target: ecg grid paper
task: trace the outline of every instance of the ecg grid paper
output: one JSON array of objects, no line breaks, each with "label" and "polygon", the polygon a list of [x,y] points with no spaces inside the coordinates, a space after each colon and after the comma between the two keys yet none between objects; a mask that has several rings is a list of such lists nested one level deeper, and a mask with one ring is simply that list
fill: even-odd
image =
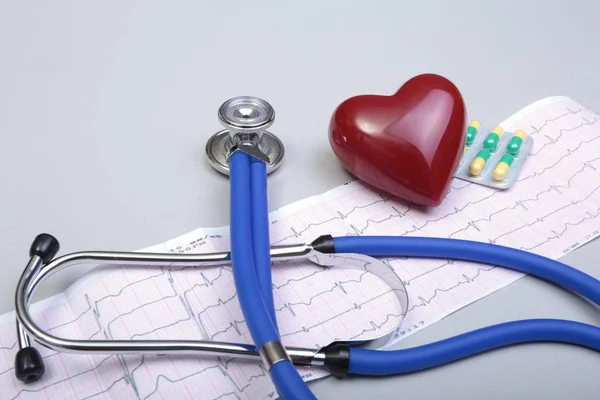
[{"label": "ecg grid paper", "polygon": [[[323,234],[341,235],[401,235],[447,237],[481,241],[519,248],[556,259],[600,234],[600,141],[599,116],[566,97],[554,97],[535,102],[501,124],[507,132],[523,128],[536,142],[515,186],[505,192],[454,179],[442,205],[431,209],[410,205],[354,182],[283,208],[271,214],[271,240],[273,244],[308,242]],[[520,278],[521,274],[492,266],[444,260],[414,259],[383,259],[404,280],[409,296],[409,307],[400,328],[402,313],[394,296],[383,282],[361,270],[327,271],[304,262],[275,263],[273,269],[273,287],[280,332],[285,345],[317,347],[336,339],[365,339],[393,331],[392,344]],[[98,267],[76,282],[64,293],[35,304],[33,312],[36,321],[55,335],[82,339],[199,339],[251,343],[237,300],[230,267],[164,269],[137,267],[107,269]],[[259,363],[228,358],[205,358],[194,356],[84,355],[62,354],[37,346],[45,359],[46,373],[42,381],[25,386],[14,378],[13,361],[17,351],[14,312],[0,317],[0,397],[10,399],[55,398],[102,399],[249,399],[278,397],[269,379]],[[193,253],[229,250],[228,228],[199,229],[145,251]],[[304,378],[310,380],[328,375],[321,369],[302,368]]]}]

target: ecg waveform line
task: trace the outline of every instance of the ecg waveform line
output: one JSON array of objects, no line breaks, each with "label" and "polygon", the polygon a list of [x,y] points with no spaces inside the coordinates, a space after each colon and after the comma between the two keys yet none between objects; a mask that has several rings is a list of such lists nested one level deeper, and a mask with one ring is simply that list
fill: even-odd
[{"label": "ecg waveform line", "polygon": [[[557,248],[567,252],[599,234],[600,201],[591,182],[598,182],[600,177],[593,163],[600,158],[586,152],[600,153],[598,116],[571,101],[545,105],[514,123],[529,128],[529,133],[536,141],[532,156],[525,166],[520,183],[511,191],[501,192],[456,180],[452,182],[443,205],[433,211],[408,204],[354,182],[327,193],[308,205],[299,204],[287,212],[280,212],[271,225],[273,242],[280,243],[309,240],[324,233],[335,232],[342,235],[385,234],[403,235],[420,234],[490,241],[502,240],[503,244],[558,257]],[[178,336],[211,339],[240,340],[249,335],[236,301],[230,269],[223,267],[206,269],[187,267],[170,271],[151,269],[102,271],[102,285],[96,285],[94,271],[67,292],[68,302],[43,311],[59,330],[93,337],[100,332],[107,337],[129,338]],[[23,398],[28,393],[43,393],[50,398],[59,398],[66,393],[77,393],[80,398],[98,398],[103,395],[119,398],[148,399],[162,397],[161,390],[178,398],[269,398],[275,395],[272,385],[260,365],[233,359],[195,362],[171,356],[65,357],[55,352],[44,356],[70,366],[66,375],[53,362],[43,382],[36,387],[23,387],[12,378],[10,362],[16,351],[14,322],[0,327],[0,351],[5,354],[6,364],[0,363],[0,386],[11,388],[11,398]],[[385,330],[389,331],[402,315],[391,307],[390,299],[394,297],[386,287],[363,280],[364,270],[353,276],[332,273],[301,262],[289,262],[273,268],[273,284],[282,332],[300,342],[317,344],[338,338],[336,333],[347,332],[349,338],[366,338]],[[398,340],[417,331],[464,304],[464,300],[473,301],[513,281],[518,274],[508,274],[495,267],[445,260],[410,260],[399,258],[381,260],[400,275],[407,286],[410,304],[402,327],[394,334]],[[203,230],[163,244],[159,251],[185,252],[227,251],[228,239],[226,232],[212,229],[210,234]],[[83,386],[80,380],[101,371],[105,378],[96,385],[88,378]],[[304,369],[307,380],[324,376],[323,370]],[[75,307],[77,299],[87,300],[88,309]],[[70,315],[60,308],[81,310]]]}]

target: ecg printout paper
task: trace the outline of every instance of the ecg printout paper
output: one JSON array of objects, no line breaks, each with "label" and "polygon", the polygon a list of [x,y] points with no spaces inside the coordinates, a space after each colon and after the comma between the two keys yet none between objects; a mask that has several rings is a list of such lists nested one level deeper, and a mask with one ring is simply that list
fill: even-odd
[{"label": "ecg printout paper", "polygon": [[[600,117],[566,97],[554,97],[535,102],[501,124],[507,132],[523,128],[536,142],[517,184],[506,192],[454,179],[443,205],[431,210],[404,203],[354,182],[271,213],[271,240],[274,244],[309,242],[322,234],[345,235],[403,235],[448,237],[481,241],[519,248],[556,259],[600,235]],[[273,270],[273,286],[280,331],[285,345],[316,347],[335,339],[366,338],[395,330],[393,343],[412,334],[468,304],[499,289],[520,278],[521,274],[491,266],[441,260],[388,259],[383,261],[400,275],[407,287],[410,304],[402,325],[397,328],[402,313],[388,287],[376,278],[361,271],[325,271],[305,263],[277,263]],[[201,339],[250,343],[250,338],[237,302],[231,271],[228,267],[167,269],[139,268],[94,269],[63,293],[34,305],[34,319],[55,335],[84,339]],[[46,374],[41,382],[26,386],[14,379],[13,362],[16,346],[14,312],[0,317],[0,397],[10,399],[55,398],[184,399],[247,399],[278,397],[259,363],[222,358],[201,358],[193,356],[83,355],[60,354],[38,346],[45,358]],[[160,252],[206,252],[228,250],[227,228],[198,230],[146,250]],[[307,380],[327,376],[323,370],[304,368],[302,373]]]}]

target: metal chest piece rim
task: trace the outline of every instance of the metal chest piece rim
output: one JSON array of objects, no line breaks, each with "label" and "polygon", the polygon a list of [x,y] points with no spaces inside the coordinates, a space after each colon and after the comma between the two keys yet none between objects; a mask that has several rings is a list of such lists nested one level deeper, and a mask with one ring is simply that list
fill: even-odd
[{"label": "metal chest piece rim", "polygon": [[253,142],[268,160],[267,165],[267,173],[272,173],[281,165],[285,151],[284,146],[280,139],[267,130],[273,123],[275,116],[274,110],[270,104],[262,99],[250,96],[238,96],[225,101],[218,110],[218,118],[224,129],[212,135],[207,142],[205,151],[210,165],[219,172],[225,175],[229,176],[229,168],[228,159],[233,148],[241,142]]}]

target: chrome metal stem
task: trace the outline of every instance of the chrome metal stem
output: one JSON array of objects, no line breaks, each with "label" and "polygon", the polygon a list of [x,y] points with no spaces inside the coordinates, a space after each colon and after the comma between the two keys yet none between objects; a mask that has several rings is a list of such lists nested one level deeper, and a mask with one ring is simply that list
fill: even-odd
[{"label": "chrome metal stem", "polygon": [[[76,252],[59,257],[42,266],[39,271],[32,279],[32,283],[28,288],[28,292],[35,291],[39,284],[61,270],[77,265],[93,263],[94,264],[128,266],[181,267],[191,267],[214,266],[226,264],[230,264],[230,252],[221,252],[202,254],[151,253],[133,252],[122,252],[92,251],[90,252]],[[289,245],[275,246],[271,248],[271,258],[276,261],[300,258],[306,258],[313,251],[311,246],[306,244],[298,244],[296,245]]]},{"label": "chrome metal stem", "polygon": [[[33,282],[32,276],[34,278],[38,276],[38,272],[43,263],[42,259],[38,256],[32,256],[23,273],[22,280],[24,276],[29,282]],[[31,345],[29,337],[18,319],[16,324],[18,343],[19,349],[25,348]],[[29,301],[31,291],[31,287],[34,283],[30,283],[26,289],[27,301]]]},{"label": "chrome metal stem", "polygon": [[30,347],[31,344],[29,338],[27,334],[18,320],[16,321],[17,329],[18,345],[19,349]]}]

